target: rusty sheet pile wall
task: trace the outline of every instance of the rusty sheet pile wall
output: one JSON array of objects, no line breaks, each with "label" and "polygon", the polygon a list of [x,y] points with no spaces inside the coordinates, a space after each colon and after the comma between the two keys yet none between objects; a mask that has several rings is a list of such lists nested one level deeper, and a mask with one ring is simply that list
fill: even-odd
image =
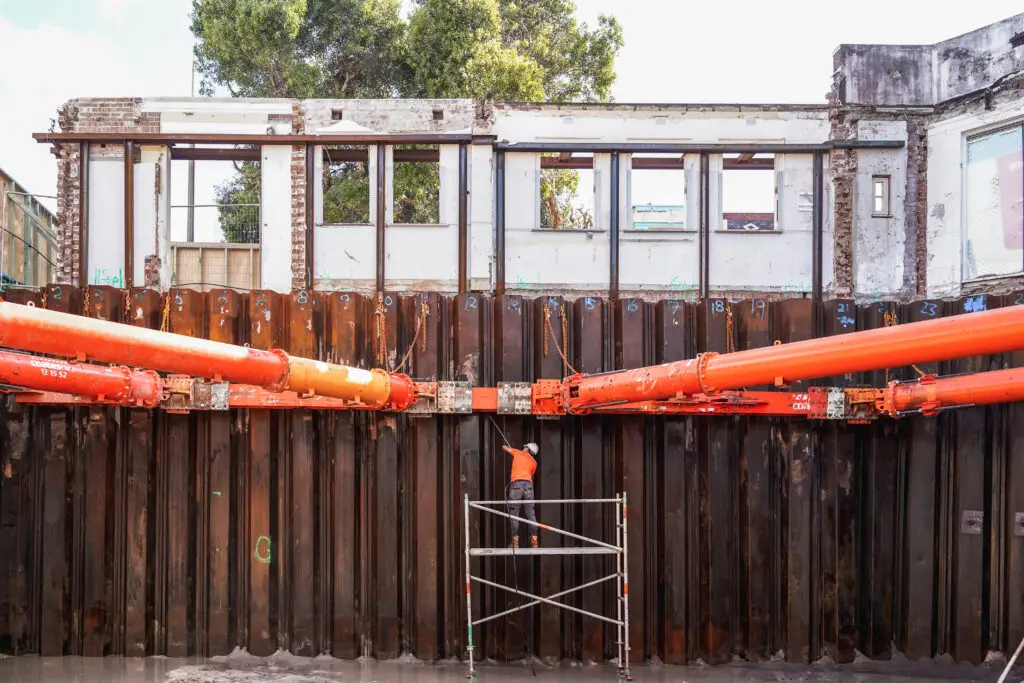
[{"label": "rusty sheet pile wall", "polygon": [[[426,660],[464,656],[465,624],[461,496],[501,498],[509,466],[488,416],[410,417],[370,413],[250,410],[199,414],[105,408],[35,408],[6,402],[0,423],[0,650],[15,653],[216,655],[241,647],[261,656],[282,648],[299,655],[393,658],[407,652]],[[624,489],[629,496],[631,642],[634,660],[727,662],[734,656],[760,661],[782,651],[789,660],[890,656],[893,643],[913,658],[944,653],[973,662],[1016,643],[1024,629],[1024,408],[1016,404],[859,425],[744,417],[686,418],[633,417],[495,418],[511,440],[540,443],[537,497],[604,497]],[[699,351],[725,352],[833,334],[1024,302],[1024,295],[858,306],[849,301],[757,300],[660,301],[421,295],[386,294],[381,302],[350,293],[147,291],[53,286],[41,293],[12,289],[11,301],[360,366],[399,367],[419,380],[467,380],[479,386],[587,373],[693,357]],[[613,628],[547,607],[488,624],[477,633],[478,654],[500,660],[523,657],[525,638],[540,657],[601,660],[614,653]],[[606,573],[608,558],[590,557],[519,558],[519,584],[544,596]],[[611,521],[593,512],[540,507],[541,521],[594,537],[615,538]],[[1024,360],[1021,352],[918,368],[943,374],[1008,367]],[[820,383],[881,386],[890,378],[913,378],[917,371],[910,368],[824,380]],[[574,595],[574,605],[614,614],[613,590],[599,587]],[[506,545],[507,525],[489,520],[472,528],[473,545]],[[473,572],[511,584],[511,561],[491,558]],[[515,603],[505,592],[482,590],[479,598],[489,614]],[[542,534],[542,546],[562,543],[555,535]]]}]

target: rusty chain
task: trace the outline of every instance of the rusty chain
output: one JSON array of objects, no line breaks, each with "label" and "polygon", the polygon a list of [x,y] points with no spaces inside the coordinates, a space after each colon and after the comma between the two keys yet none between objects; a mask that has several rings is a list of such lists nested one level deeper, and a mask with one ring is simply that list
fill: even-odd
[{"label": "rusty chain", "polygon": [[[563,362],[564,367],[563,372],[568,375],[567,371],[571,370],[573,375],[580,374],[570,363],[560,344],[554,338],[554,334],[551,328],[550,315],[549,310],[545,307],[545,328],[551,331],[551,340],[554,344],[557,351]],[[562,340],[563,344],[566,343],[568,332],[567,318],[564,304],[562,304],[560,310],[561,320]]]},{"label": "rusty chain", "polygon": [[549,350],[549,341],[550,319],[550,311],[549,307],[545,305],[544,308],[544,323],[542,336],[543,338],[543,356],[547,357]]},{"label": "rusty chain", "polygon": [[726,353],[733,353],[735,350],[734,332],[733,321],[733,312],[731,302],[727,299],[725,303],[726,319]]},{"label": "rusty chain", "polygon": [[171,300],[170,293],[169,289],[164,298],[164,303],[162,309],[162,315],[161,319],[160,330],[166,332],[169,328],[169,320],[170,302]]}]

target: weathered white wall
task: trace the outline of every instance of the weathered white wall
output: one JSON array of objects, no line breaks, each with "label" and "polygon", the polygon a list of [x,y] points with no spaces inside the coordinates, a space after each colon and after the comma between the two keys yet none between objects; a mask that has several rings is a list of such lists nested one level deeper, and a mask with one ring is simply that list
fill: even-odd
[{"label": "weathered white wall", "polygon": [[711,109],[697,105],[664,107],[638,105],[629,111],[600,105],[589,106],[537,107],[497,104],[492,129],[499,141],[519,142],[728,143],[750,142],[777,143],[821,143],[829,138],[828,108],[809,106],[793,110],[780,111],[770,107],[739,107],[734,111],[721,108]]},{"label": "weathered white wall", "polygon": [[135,166],[135,196],[134,281],[140,285],[145,282],[145,259],[152,254],[160,257],[160,285],[164,288],[170,286],[173,269],[170,246],[170,172],[171,168],[169,148],[162,146],[143,146],[140,153],[141,162]]},{"label": "weathered white wall", "polygon": [[[885,150],[859,150],[857,175],[855,184],[853,259],[854,292],[857,297],[886,297],[900,294],[905,277],[906,211],[905,205],[907,182],[906,154]],[[863,120],[858,123],[858,140],[907,140],[906,121],[875,121]],[[890,175],[890,217],[873,217],[873,177],[877,175]]]},{"label": "weathered white wall", "polygon": [[966,140],[968,136],[1000,128],[1006,125],[1024,121],[1024,97],[1020,97],[1002,106],[997,106],[993,110],[952,117],[928,126],[928,174],[927,261],[926,276],[928,297],[960,296],[963,273],[965,207],[964,200],[964,166],[966,158]]},{"label": "weathered white wall", "polygon": [[266,145],[261,148],[262,161],[261,166],[261,260],[262,288],[278,292],[290,292],[291,285],[291,147],[284,145]]},{"label": "weathered white wall", "polygon": [[89,162],[88,243],[88,283],[96,285],[125,286],[124,259],[124,162],[122,157],[93,157]]},{"label": "weathered white wall", "polygon": [[469,149],[469,194],[468,219],[469,223],[468,268],[471,290],[490,290],[493,282],[493,267],[494,183],[495,163],[493,149],[488,145],[471,145]]}]

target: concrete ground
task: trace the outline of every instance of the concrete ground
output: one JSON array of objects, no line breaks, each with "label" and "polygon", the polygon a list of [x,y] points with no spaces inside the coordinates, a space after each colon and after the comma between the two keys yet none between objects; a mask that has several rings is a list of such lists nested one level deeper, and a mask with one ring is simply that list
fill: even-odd
[{"label": "concrete ground", "polygon": [[[0,680],[32,683],[234,683],[245,681],[272,683],[456,683],[465,681],[466,666],[456,662],[433,665],[412,660],[392,662],[357,662],[336,660],[326,657],[307,659],[280,653],[269,658],[258,658],[239,652],[233,655],[205,660],[180,660],[157,657],[141,659],[114,657],[85,659],[80,657],[44,658],[33,656],[13,657],[0,660]],[[633,678],[636,682],[663,683],[827,682],[832,683],[922,683],[926,681],[996,681],[1003,666],[1002,658],[996,658],[986,667],[957,665],[946,661],[910,662],[906,660],[871,662],[839,666],[821,662],[810,667],[777,663],[752,665],[742,664],[720,667],[685,667],[646,665],[634,667]],[[536,678],[526,664],[505,665],[483,664],[476,679],[481,683],[616,683],[616,668],[609,666],[585,666],[565,664],[552,668],[536,662]],[[1016,683],[1024,677],[1024,670],[1007,681]]]}]

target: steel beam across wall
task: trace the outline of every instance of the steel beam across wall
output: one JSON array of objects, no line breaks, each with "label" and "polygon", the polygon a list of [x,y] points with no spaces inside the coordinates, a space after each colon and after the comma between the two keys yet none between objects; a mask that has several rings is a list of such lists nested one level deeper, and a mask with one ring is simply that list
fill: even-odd
[{"label": "steel beam across wall", "polygon": [[579,152],[602,153],[620,152],[629,153],[708,153],[712,154],[739,153],[807,154],[835,149],[899,149],[905,147],[905,142],[897,140],[880,140],[876,141],[828,141],[820,143],[628,143],[536,142],[510,143],[496,143],[496,149],[511,152],[541,153],[550,152]]},{"label": "steel beam across wall", "polygon": [[813,158],[812,185],[812,298],[816,301],[821,301],[823,294],[823,255],[824,195],[823,191],[824,177],[823,169],[824,163],[824,152],[816,152]]},{"label": "steel beam across wall", "polygon": [[[435,133],[411,134],[348,135],[340,134],[237,134],[215,133],[132,133],[131,138],[135,143],[172,145],[177,144],[229,144],[290,145],[302,144],[337,145],[455,144],[472,141],[472,135]],[[36,133],[32,135],[38,143],[103,142],[121,143],[125,138],[125,133],[68,132],[64,133]]]}]

